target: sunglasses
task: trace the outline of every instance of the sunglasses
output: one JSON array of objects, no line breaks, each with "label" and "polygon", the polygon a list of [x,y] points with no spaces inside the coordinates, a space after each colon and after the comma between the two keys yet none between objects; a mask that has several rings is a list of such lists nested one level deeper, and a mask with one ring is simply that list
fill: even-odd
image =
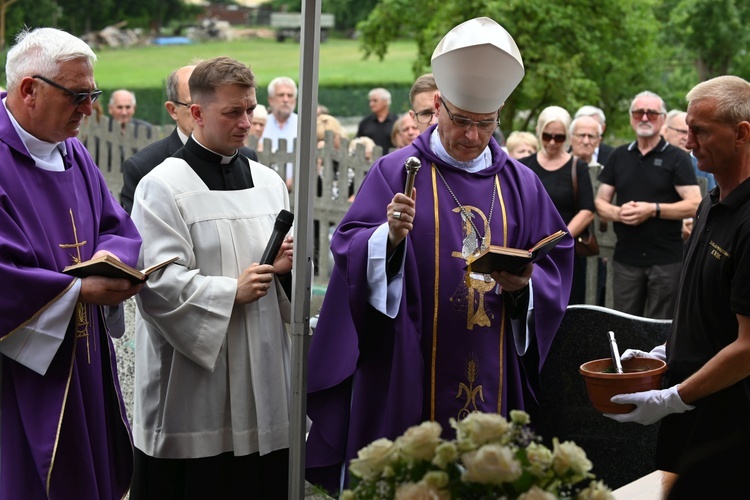
[{"label": "sunglasses", "polygon": [[40,75],[33,75],[31,78],[38,79],[71,95],[73,99],[73,105],[77,107],[82,104],[88,99],[90,98],[92,104],[101,96],[102,92],[101,90],[95,90],[91,92],[81,93],[76,92]]},{"label": "sunglasses", "polygon": [[498,125],[497,119],[477,121],[472,120],[468,118],[459,116],[454,116],[447,107],[444,100],[440,96],[440,100],[449,117],[454,124],[460,128],[468,129],[474,125],[478,126],[478,129],[485,131],[493,131]]},{"label": "sunglasses", "polygon": [[635,119],[640,121],[643,117],[645,113],[649,121],[654,121],[660,116],[666,114],[659,111],[653,110],[636,109],[631,111],[631,116]]},{"label": "sunglasses", "polygon": [[566,134],[552,134],[544,132],[542,134],[542,140],[546,142],[553,141],[560,143],[565,142],[566,138]]}]

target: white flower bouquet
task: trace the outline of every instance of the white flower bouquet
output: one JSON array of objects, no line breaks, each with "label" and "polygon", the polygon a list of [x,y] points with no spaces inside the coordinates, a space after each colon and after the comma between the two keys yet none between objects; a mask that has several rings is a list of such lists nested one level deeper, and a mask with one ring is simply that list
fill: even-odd
[{"label": "white flower bouquet", "polygon": [[557,438],[553,439],[553,451],[541,444],[541,439],[529,429],[530,416],[522,411],[511,411],[511,422],[498,414],[472,413],[459,422],[451,419],[450,423],[456,432],[456,439],[448,441],[441,438],[442,429],[439,423],[429,421],[410,428],[394,442],[387,439],[379,439],[359,451],[357,457],[350,462],[350,488],[342,493],[342,499],[432,499],[439,500],[458,499],[485,500],[502,498],[527,500],[569,498],[596,500],[614,499],[611,490],[591,474],[592,465],[583,450],[572,442],[559,442]]}]

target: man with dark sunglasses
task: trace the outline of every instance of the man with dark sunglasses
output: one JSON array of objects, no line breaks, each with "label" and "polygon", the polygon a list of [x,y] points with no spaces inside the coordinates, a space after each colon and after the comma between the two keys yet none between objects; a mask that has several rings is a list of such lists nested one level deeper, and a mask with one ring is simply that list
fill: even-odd
[{"label": "man with dark sunglasses", "polygon": [[595,201],[597,212],[604,222],[612,221],[617,238],[613,259],[614,284],[613,295],[615,309],[638,316],[660,319],[672,318],[681,266],[683,243],[681,227],[683,218],[693,217],[700,201],[700,191],[690,157],[685,151],[671,145],[661,137],[660,132],[665,120],[666,110],[663,100],[653,92],[645,91],[635,96],[630,107],[630,123],[637,136],[636,141],[618,148],[610,155],[599,177],[601,183]]},{"label": "man with dark sunglasses", "polygon": [[0,95],[0,281],[3,285],[0,308],[0,499],[90,498],[121,499],[129,489],[133,468],[133,450],[118,380],[113,346],[109,337],[125,333],[121,303],[142,289],[128,280],[94,276],[78,279],[61,272],[66,266],[109,254],[132,266],[136,264],[142,240],[133,224],[111,195],[101,173],[77,137],[82,119],[92,114],[92,104],[101,95],[93,76],[94,52],[81,40],[51,27],[22,32],[7,56],[6,69],[8,92]]}]

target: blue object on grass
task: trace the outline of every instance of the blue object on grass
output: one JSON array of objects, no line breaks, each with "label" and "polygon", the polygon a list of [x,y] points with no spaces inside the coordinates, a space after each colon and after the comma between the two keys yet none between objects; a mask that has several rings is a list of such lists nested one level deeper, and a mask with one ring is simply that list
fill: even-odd
[{"label": "blue object on grass", "polygon": [[187,37],[175,36],[173,37],[158,37],[153,39],[152,43],[158,45],[180,45],[191,44],[194,42]]}]

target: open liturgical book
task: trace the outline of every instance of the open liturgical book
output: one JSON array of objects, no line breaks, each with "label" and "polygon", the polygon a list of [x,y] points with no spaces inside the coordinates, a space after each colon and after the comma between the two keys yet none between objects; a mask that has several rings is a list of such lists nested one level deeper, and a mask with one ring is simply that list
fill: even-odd
[{"label": "open liturgical book", "polygon": [[84,278],[90,276],[100,276],[114,278],[128,279],[134,283],[145,282],[151,273],[179,259],[179,257],[174,257],[161,262],[142,270],[134,268],[120,261],[116,258],[108,254],[77,264],[65,267],[62,272],[69,275]]},{"label": "open liturgical book", "polygon": [[495,271],[507,271],[518,275],[525,266],[544,257],[558,244],[568,232],[561,230],[542,239],[529,250],[493,245],[488,247],[469,259],[468,270],[473,273],[489,274]]}]

